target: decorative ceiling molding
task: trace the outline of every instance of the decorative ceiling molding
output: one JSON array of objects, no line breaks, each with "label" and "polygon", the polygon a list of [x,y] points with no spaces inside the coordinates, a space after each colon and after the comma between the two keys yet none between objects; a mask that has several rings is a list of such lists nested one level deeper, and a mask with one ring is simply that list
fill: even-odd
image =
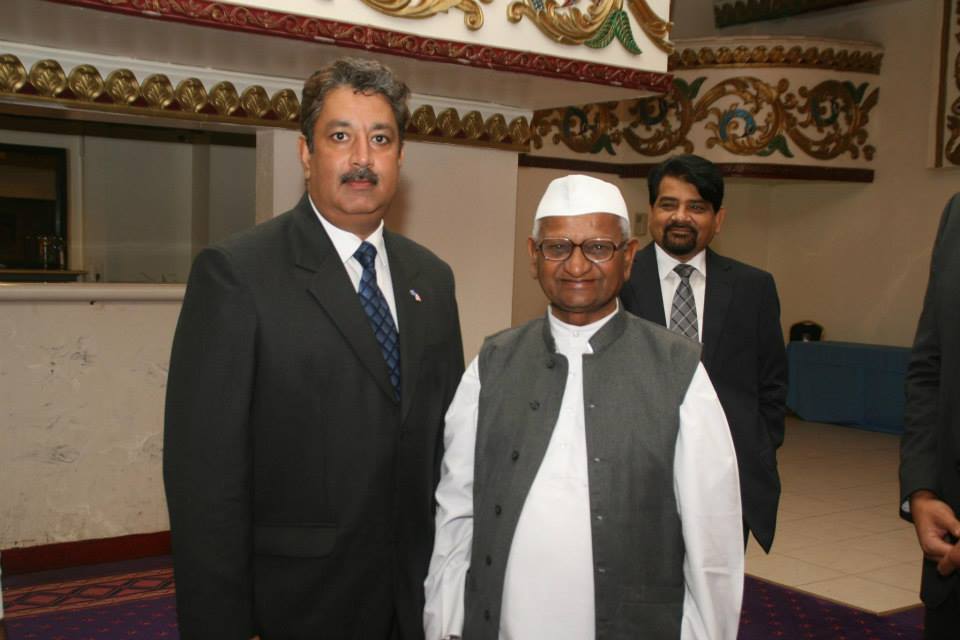
[{"label": "decorative ceiling molding", "polygon": [[[464,12],[464,23],[470,30],[478,30],[483,26],[484,20],[483,12],[476,0],[361,0],[366,4],[376,10],[393,17],[419,19],[431,17],[439,13],[447,13],[449,9],[455,8]],[[480,0],[482,2],[488,4],[494,0]]]},{"label": "decorative ceiling molding", "polygon": [[669,58],[669,70],[674,71],[694,69],[724,68],[776,67],[826,69],[834,71],[879,74],[884,52],[857,50],[842,48],[794,45],[790,46],[778,45],[770,47],[762,45],[749,46],[742,45],[733,47],[719,46],[683,47],[676,50]]},{"label": "decorative ceiling molding", "polygon": [[528,151],[531,138],[530,124],[526,117],[517,117],[508,123],[505,117],[498,113],[485,119],[480,112],[473,110],[460,117],[456,109],[447,107],[437,115],[431,105],[425,105],[414,110],[407,128],[408,138],[419,140],[478,145],[517,151]]},{"label": "decorative ceiling molding", "polygon": [[[569,0],[516,0],[507,7],[508,21],[516,23],[525,17],[529,19],[545,34],[557,42],[574,45],[583,45],[593,48],[604,48],[616,39],[631,53],[637,55],[642,53],[633,35],[628,14],[623,8],[624,0],[594,0],[584,13]],[[669,54],[674,47],[667,39],[673,23],[660,19],[645,0],[627,0],[630,11],[643,31],[659,49]]]},{"label": "decorative ceiling molding", "polygon": [[[231,81],[218,81],[209,89],[196,77],[185,78],[175,86],[165,74],[153,73],[140,82],[130,69],[120,68],[105,73],[90,64],[77,64],[68,74],[58,61],[49,58],[36,61],[28,71],[15,54],[0,54],[0,97],[12,97],[32,105],[58,105],[72,107],[81,112],[97,111],[175,120],[174,127],[186,120],[248,125],[254,128],[269,127],[298,128],[300,103],[293,88],[280,89],[270,96],[262,86],[254,84],[239,91]],[[532,137],[528,117],[511,114],[510,122],[502,112],[485,116],[473,108],[461,117],[456,107],[443,107],[437,116],[433,105],[422,105],[414,110],[406,131],[409,140],[463,144],[519,151],[527,151]]]},{"label": "decorative ceiling molding", "polygon": [[719,28],[752,22],[777,19],[808,12],[839,7],[854,4],[865,0],[714,0],[714,11],[715,25]]},{"label": "decorative ceiling molding", "polygon": [[111,70],[105,77],[93,64],[78,64],[68,74],[57,60],[49,59],[37,60],[28,72],[16,55],[0,53],[0,95],[8,95],[36,101],[52,102],[74,106],[84,110],[107,111],[205,121],[272,126],[297,127],[299,113],[299,101],[293,89],[277,90],[271,97],[261,85],[251,85],[239,92],[232,82],[222,80],[208,89],[198,78],[186,78],[174,86],[166,74],[154,73],[140,82],[132,71],[123,68]]},{"label": "decorative ceiling molding", "polygon": [[960,166],[960,0],[943,0],[940,72],[938,86],[934,166]]},{"label": "decorative ceiling molding", "polygon": [[203,27],[223,29],[320,43],[424,60],[542,76],[547,78],[616,86],[644,92],[663,93],[671,82],[668,74],[570,59],[555,56],[419,36],[401,32],[313,17],[252,8],[230,3],[211,0],[49,0],[57,3],[118,13],[137,17],[178,22]]}]

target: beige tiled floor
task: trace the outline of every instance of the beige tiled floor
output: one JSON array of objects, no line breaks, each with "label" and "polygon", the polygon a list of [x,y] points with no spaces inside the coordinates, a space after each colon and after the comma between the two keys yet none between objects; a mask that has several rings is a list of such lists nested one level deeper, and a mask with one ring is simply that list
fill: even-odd
[{"label": "beige tiled floor", "polygon": [[898,437],[839,426],[805,422],[788,417],[785,445],[779,450],[779,464],[783,489],[778,520],[778,529],[771,554],[765,555],[752,538],[747,551],[746,569],[748,574],[875,613],[886,613],[919,604],[920,552],[912,526],[897,517],[898,487]]}]

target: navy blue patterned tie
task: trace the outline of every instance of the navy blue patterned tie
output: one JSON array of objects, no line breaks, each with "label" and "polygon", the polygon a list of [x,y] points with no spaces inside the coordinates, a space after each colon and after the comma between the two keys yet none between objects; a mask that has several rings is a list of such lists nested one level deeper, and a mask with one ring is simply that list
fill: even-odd
[{"label": "navy blue patterned tie", "polygon": [[373,245],[364,240],[353,256],[361,265],[363,269],[358,291],[361,304],[368,318],[389,370],[389,377],[394,389],[396,401],[400,396],[400,353],[398,332],[389,307],[377,283],[375,262],[377,251]]}]

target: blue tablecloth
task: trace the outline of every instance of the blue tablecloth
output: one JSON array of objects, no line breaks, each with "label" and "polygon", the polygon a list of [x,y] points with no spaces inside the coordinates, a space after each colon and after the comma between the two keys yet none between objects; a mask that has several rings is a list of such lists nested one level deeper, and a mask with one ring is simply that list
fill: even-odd
[{"label": "blue tablecloth", "polygon": [[789,368],[788,407],[804,420],[849,425],[871,430],[900,434],[903,429],[904,397],[904,382],[910,350],[908,348],[840,342],[809,342],[791,341],[787,347]]}]

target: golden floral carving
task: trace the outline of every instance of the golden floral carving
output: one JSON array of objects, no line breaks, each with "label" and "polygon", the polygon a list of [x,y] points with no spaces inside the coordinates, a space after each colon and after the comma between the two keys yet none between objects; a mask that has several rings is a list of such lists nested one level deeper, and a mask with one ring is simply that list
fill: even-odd
[{"label": "golden floral carving", "polygon": [[209,96],[209,102],[216,110],[221,115],[233,115],[236,110],[240,107],[240,98],[234,85],[226,80],[215,85],[211,90]]},{"label": "golden floral carving", "polygon": [[104,90],[104,82],[97,69],[91,65],[83,64],[74,68],[69,75],[67,83],[70,90],[78,99],[91,102],[97,100]]},{"label": "golden floral carving", "polygon": [[298,121],[300,105],[296,94],[292,89],[283,89],[275,94],[271,99],[271,106],[277,117],[283,121]]},{"label": "golden floral carving", "polygon": [[526,17],[533,21],[540,30],[558,42],[566,44],[582,44],[595,37],[612,12],[622,7],[622,0],[596,0],[591,3],[585,14],[576,7],[567,7],[565,1],[562,5],[555,0],[519,0],[508,5],[508,20],[515,23]]},{"label": "golden floral carving", "polygon": [[8,93],[14,93],[19,91],[26,83],[28,78],[27,73],[23,65],[17,57],[10,54],[4,54],[0,56],[0,91]]},{"label": "golden floral carving", "polygon": [[788,67],[828,69],[837,71],[879,74],[884,53],[849,50],[836,50],[830,47],[826,48],[776,45],[772,47],[758,45],[754,46],[685,48],[675,52],[670,56],[668,66],[671,71],[705,68],[726,67]]},{"label": "golden floral carving", "polygon": [[168,77],[163,74],[153,74],[144,81],[141,87],[141,95],[152,108],[161,110],[167,108],[173,101],[175,97],[174,89]]},{"label": "golden floral carving", "polygon": [[271,107],[270,98],[263,87],[256,85],[246,88],[240,97],[240,106],[248,117],[262,118],[267,114]]},{"label": "golden floral carving", "polygon": [[59,63],[53,60],[47,59],[38,61],[34,64],[29,73],[29,79],[30,83],[40,95],[48,97],[53,97],[58,95],[63,92],[67,85],[67,77]]},{"label": "golden floral carving", "polygon": [[196,113],[201,112],[207,104],[208,100],[208,96],[206,90],[201,81],[195,78],[188,78],[181,81],[178,85],[175,91],[175,97],[181,108],[185,111]]},{"label": "golden floral carving", "polygon": [[615,153],[622,140],[637,153],[655,158],[678,150],[691,154],[697,148],[690,134],[696,124],[709,133],[703,143],[707,148],[720,147],[733,155],[765,157],[776,153],[793,158],[790,141],[808,156],[821,160],[829,160],[845,155],[872,160],[876,149],[867,143],[869,114],[878,102],[879,89],[868,90],[869,85],[829,80],[790,93],[787,78],[771,84],[755,77],[745,76],[722,80],[701,95],[700,90],[706,78],[699,78],[690,83],[677,77],[669,94],[620,103],[603,103],[534,112],[532,141],[535,148],[542,148],[545,138],[552,134],[553,144],[562,144],[579,153]]},{"label": "golden floral carving", "polygon": [[634,17],[644,32],[658,48],[669,54],[673,53],[675,46],[668,39],[673,23],[662,19],[650,8],[646,0],[628,0],[628,5]]},{"label": "golden floral carving", "polygon": [[[365,4],[381,12],[394,17],[420,19],[428,18],[440,13],[447,13],[452,7],[464,12],[464,23],[470,30],[478,30],[483,26],[484,18],[482,10],[476,0],[362,0]],[[481,2],[489,4],[493,0],[480,0]]]},{"label": "golden floral carving", "polygon": [[414,111],[408,123],[407,133],[417,135],[425,139],[437,139],[453,141],[462,140],[474,143],[489,143],[514,147],[526,146],[530,139],[530,128],[525,118],[516,118],[508,125],[503,114],[494,114],[485,120],[479,111],[470,111],[461,118],[455,108],[447,108],[436,115],[431,105],[423,105]]},{"label": "golden floral carving", "polygon": [[124,69],[113,70],[107,77],[106,82],[106,91],[116,104],[130,105],[134,103],[139,96],[140,89],[136,77],[130,70]]}]

